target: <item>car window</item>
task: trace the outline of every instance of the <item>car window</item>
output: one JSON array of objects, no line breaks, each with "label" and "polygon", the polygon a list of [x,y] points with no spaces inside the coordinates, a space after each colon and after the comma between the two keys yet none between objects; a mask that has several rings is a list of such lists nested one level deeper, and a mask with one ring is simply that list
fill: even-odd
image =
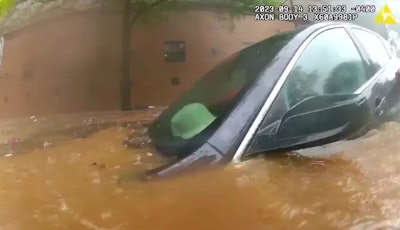
[{"label": "car window", "polygon": [[367,31],[360,29],[352,29],[353,32],[357,39],[363,46],[370,57],[370,59],[375,67],[374,70],[376,72],[386,64],[390,58],[390,54],[389,54],[387,49],[381,38],[380,38],[376,35]]},{"label": "car window", "polygon": [[356,47],[351,38],[344,29],[339,28],[326,31],[315,37],[305,49],[289,74],[280,93],[286,98],[288,108],[290,108],[306,98],[311,96],[329,94],[352,93],[364,83],[368,80],[363,61]]},{"label": "car window", "polygon": [[204,143],[227,117],[241,99],[248,87],[252,86],[267,65],[273,61],[280,50],[288,44],[288,42],[302,30],[298,30],[285,32],[278,34],[246,48],[232,55],[219,64],[214,67],[199,80],[186,92],[166,109],[150,127],[148,132],[153,144],[161,152],[167,152],[177,155],[190,153]]},{"label": "car window", "polygon": [[358,51],[352,39],[344,29],[340,28],[336,28],[324,32],[316,36],[308,45],[304,50],[290,72],[286,80],[258,130],[256,136],[252,141],[246,153],[245,157],[249,156],[253,153],[272,150],[277,148],[274,137],[279,127],[281,118],[287,112],[294,106],[303,100],[309,97],[318,95],[339,94],[353,93],[364,83],[368,81],[364,61]]}]

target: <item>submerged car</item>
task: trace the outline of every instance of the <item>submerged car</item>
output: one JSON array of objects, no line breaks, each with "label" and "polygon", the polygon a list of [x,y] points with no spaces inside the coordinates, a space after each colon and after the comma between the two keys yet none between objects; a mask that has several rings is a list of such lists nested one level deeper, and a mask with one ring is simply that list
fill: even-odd
[{"label": "submerged car", "polygon": [[148,128],[148,134],[158,152],[171,158],[171,163],[146,172],[146,179],[173,175],[182,171],[212,165],[224,164],[243,161],[257,155],[316,146],[361,136],[373,127],[396,117],[400,93],[400,61],[394,54],[387,41],[375,32],[353,24],[328,22],[309,25],[292,31],[280,33],[240,51],[231,56],[211,70],[190,89],[168,107]]}]

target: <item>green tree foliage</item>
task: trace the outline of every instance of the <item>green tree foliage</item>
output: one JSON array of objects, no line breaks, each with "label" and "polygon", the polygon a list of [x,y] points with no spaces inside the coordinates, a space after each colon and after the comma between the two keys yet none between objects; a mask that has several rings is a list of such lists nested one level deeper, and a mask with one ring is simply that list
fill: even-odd
[{"label": "green tree foliage", "polygon": [[238,19],[245,15],[254,13],[255,5],[271,5],[278,6],[287,2],[284,0],[107,0],[111,1],[114,6],[123,11],[127,10],[131,10],[131,23],[133,23],[140,18],[144,22],[158,22],[163,19],[165,19],[169,11],[174,10],[183,9],[188,6],[196,7],[209,6],[206,8],[212,9],[219,15],[222,13],[230,19]]},{"label": "green tree foliage", "polygon": [[0,3],[0,17],[4,16],[5,14],[11,10],[15,2],[15,0],[1,0]]},{"label": "green tree foliage", "polygon": [[229,29],[234,30],[235,28],[235,22],[245,16],[245,15],[254,14],[255,8],[255,6],[259,5],[270,6],[275,6],[286,4],[286,1],[280,0],[242,0],[240,1],[230,0],[228,1],[224,1],[225,7],[222,7],[220,11],[218,12],[218,16],[221,21],[226,23],[226,25]]}]

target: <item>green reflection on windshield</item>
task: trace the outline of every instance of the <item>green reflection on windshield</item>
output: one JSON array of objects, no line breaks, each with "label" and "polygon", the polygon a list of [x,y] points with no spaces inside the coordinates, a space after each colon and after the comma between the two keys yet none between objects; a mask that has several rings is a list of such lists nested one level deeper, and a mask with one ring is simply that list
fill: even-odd
[{"label": "green reflection on windshield", "polygon": [[172,132],[175,137],[179,137],[185,139],[189,139],[193,137],[202,131],[210,125],[216,118],[203,104],[199,103],[192,103],[183,107],[172,117],[171,122],[171,128]]}]

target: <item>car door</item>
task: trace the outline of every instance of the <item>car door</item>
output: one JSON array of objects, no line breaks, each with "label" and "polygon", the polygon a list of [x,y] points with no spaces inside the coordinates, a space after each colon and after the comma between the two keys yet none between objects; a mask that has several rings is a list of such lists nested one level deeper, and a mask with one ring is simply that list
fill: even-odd
[{"label": "car door", "polygon": [[373,98],[373,102],[375,105],[375,114],[376,122],[378,123],[383,120],[387,119],[397,113],[399,99],[400,97],[400,85],[399,76],[398,70],[400,65],[399,60],[392,51],[389,44],[379,35],[368,30],[358,27],[352,27],[350,33],[359,44],[360,44],[367,55],[368,61],[370,64],[370,71],[373,76],[372,78],[375,84],[376,91],[375,98]]},{"label": "car door", "polygon": [[373,90],[375,85],[372,72],[370,70],[371,64],[363,52],[344,27],[336,27],[321,31],[307,44],[292,66],[288,66],[288,73],[285,81],[275,96],[274,100],[243,155],[238,158],[244,159],[263,152],[294,148],[302,146],[308,147],[337,140],[359,131],[368,123],[372,114],[373,99],[378,91]]}]

